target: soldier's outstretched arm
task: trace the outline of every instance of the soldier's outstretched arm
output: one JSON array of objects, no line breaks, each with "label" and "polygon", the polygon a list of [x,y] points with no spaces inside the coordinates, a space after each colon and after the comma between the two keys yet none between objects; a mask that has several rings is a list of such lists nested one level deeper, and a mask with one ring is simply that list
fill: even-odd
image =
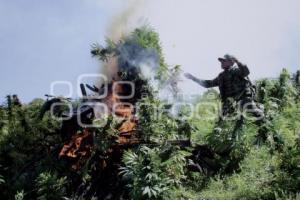
[{"label": "soldier's outstretched arm", "polygon": [[207,88],[214,87],[218,86],[219,85],[219,81],[218,77],[212,80],[205,80],[199,79],[192,75],[188,73],[187,74],[186,72],[185,77],[192,80],[197,83],[203,87]]}]

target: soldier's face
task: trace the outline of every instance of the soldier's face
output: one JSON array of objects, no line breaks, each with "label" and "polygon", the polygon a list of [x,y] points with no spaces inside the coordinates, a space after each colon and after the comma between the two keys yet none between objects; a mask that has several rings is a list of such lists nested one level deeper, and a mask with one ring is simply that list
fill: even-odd
[{"label": "soldier's face", "polygon": [[222,69],[227,69],[231,67],[234,63],[232,61],[228,60],[224,61],[222,61],[221,64]]}]

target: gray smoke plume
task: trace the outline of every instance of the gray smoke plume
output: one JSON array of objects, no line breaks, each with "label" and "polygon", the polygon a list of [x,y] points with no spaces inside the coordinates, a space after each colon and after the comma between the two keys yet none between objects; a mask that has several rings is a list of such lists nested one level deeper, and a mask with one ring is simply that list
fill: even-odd
[{"label": "gray smoke plume", "polygon": [[145,48],[134,42],[129,41],[131,42],[126,42],[117,47],[118,61],[118,63],[119,69],[124,70],[135,68],[146,77],[150,78],[150,76],[154,71],[158,69],[159,65],[159,57],[157,51],[154,49],[149,48]]},{"label": "gray smoke plume", "polygon": [[[111,39],[112,41],[116,43],[121,40],[124,36],[129,35],[135,28],[139,26],[139,23],[138,16],[136,16],[137,11],[143,7],[145,3],[143,0],[127,0],[123,10],[111,19],[111,21],[108,26],[106,32],[107,37]],[[106,75],[109,81],[111,80],[113,76],[117,73],[119,65],[118,66],[118,61],[116,57],[112,57],[102,64],[100,69],[100,73]],[[102,85],[101,79],[98,83],[98,85]]]}]

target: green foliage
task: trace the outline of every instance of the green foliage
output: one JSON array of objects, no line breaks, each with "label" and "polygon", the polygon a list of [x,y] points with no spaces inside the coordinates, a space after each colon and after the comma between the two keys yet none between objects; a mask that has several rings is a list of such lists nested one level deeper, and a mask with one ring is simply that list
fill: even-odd
[{"label": "green foliage", "polygon": [[25,196],[23,189],[22,191],[18,192],[17,193],[15,196],[15,200],[24,200],[24,196]]},{"label": "green foliage", "polygon": [[169,139],[176,139],[189,138],[192,130],[192,126],[188,124],[186,120],[179,120],[175,118],[168,112],[170,109],[170,105],[164,103],[160,100],[154,97],[147,97],[138,102],[138,110],[137,114],[139,119],[139,123],[138,130],[140,136],[143,140],[157,142],[163,142]]},{"label": "green foliage", "polygon": [[277,182],[279,188],[286,193],[289,192],[295,193],[299,192],[300,184],[300,144],[299,135],[296,139],[296,143],[293,145],[287,145],[279,156],[279,161],[280,161],[279,165],[280,169],[277,174],[277,178],[276,182]]},{"label": "green foliage", "polygon": [[[141,140],[149,143],[127,151],[123,154],[122,165],[120,172],[128,187],[126,191],[130,194],[129,199],[199,199],[203,198],[224,199],[299,199],[300,175],[300,142],[299,138],[300,128],[300,104],[295,86],[284,71],[279,80],[262,80],[257,82],[258,102],[263,104],[271,131],[276,137],[269,137],[267,144],[259,148],[252,144],[257,131],[256,125],[250,121],[246,121],[236,130],[236,121],[227,119],[218,123],[216,119],[206,120],[202,118],[212,113],[205,103],[196,111],[200,113],[201,117],[183,120],[186,111],[183,109],[176,117],[168,112],[171,106],[158,99],[154,95],[140,100],[137,115],[139,120],[138,133]],[[3,196],[8,199],[64,199],[73,195],[75,188],[68,183],[73,176],[57,158],[58,150],[62,145],[60,137],[57,133],[60,123],[46,114],[43,120],[36,120],[43,101],[41,99],[37,99],[27,105],[19,106],[8,103],[0,108],[0,167],[0,189]],[[187,172],[186,167],[188,152],[182,150],[176,146],[168,144],[167,140],[180,139],[190,139],[198,143],[207,144],[218,154],[214,160],[221,168],[214,176],[206,176],[197,172]],[[112,116],[107,116],[102,119],[109,123],[95,130],[95,152],[105,152],[113,143],[112,139],[116,136],[118,125],[122,122]],[[91,170],[94,165],[89,165],[89,161],[81,173],[80,184],[92,184],[92,175]],[[203,102],[209,102],[216,105],[219,101],[216,91],[210,91],[194,103]],[[280,149],[274,148],[278,135],[285,142]],[[103,122],[95,120],[95,125]]]},{"label": "green foliage", "polygon": [[277,98],[281,100],[281,107],[289,105],[292,105],[295,101],[294,102],[296,95],[296,91],[293,85],[290,75],[286,69],[283,69],[281,74],[280,75],[279,80],[276,86],[277,92]]},{"label": "green foliage", "polygon": [[220,155],[217,159],[218,164],[221,165],[220,173],[226,173],[231,172],[238,169],[240,160],[243,160],[249,151],[252,145],[252,141],[256,131],[255,127],[251,123],[247,124],[247,126],[243,126],[240,121],[225,120],[218,124],[218,125],[214,130],[207,138],[207,142],[214,150],[216,152]]},{"label": "green foliage", "polygon": [[230,199],[234,200],[243,199],[274,199],[274,192],[272,187],[272,183],[275,178],[273,173],[272,173],[277,164],[275,159],[268,153],[268,149],[264,148],[256,149],[253,148],[251,151],[241,163],[240,166],[240,172],[236,173],[231,176],[224,178],[219,177],[215,179],[212,179],[207,189],[203,190],[200,195],[201,198],[224,199]]},{"label": "green foliage", "polygon": [[149,146],[144,145],[134,151],[128,151],[124,153],[123,159],[124,165],[121,169],[121,173],[124,179],[129,181],[130,194],[132,199],[168,199],[176,187],[179,188],[182,182],[186,177],[185,175],[186,157],[188,153],[179,149],[179,147],[170,145],[167,141],[173,139],[185,139],[190,137],[192,128],[186,120],[179,120],[175,118],[167,111],[170,109],[168,105],[153,97],[146,97],[139,102],[137,115],[139,119],[138,130],[139,137],[144,141],[148,142]]},{"label": "green foliage", "polygon": [[[268,79],[258,80],[256,84],[257,92],[257,102],[261,104],[266,114],[265,129],[268,133],[267,141],[260,147],[253,144],[257,134],[258,128],[253,121],[247,120],[242,121],[232,120],[229,115],[222,121],[218,121],[217,111],[220,101],[218,93],[214,90],[209,90],[192,104],[199,104],[193,118],[189,119],[184,118],[190,112],[184,107],[175,114],[169,112],[172,106],[157,98],[157,97],[148,81],[136,76],[138,74],[125,71],[120,75],[122,79],[138,81],[139,91],[147,93],[149,97],[139,97],[137,112],[138,125],[137,132],[141,144],[126,150],[123,155],[119,170],[119,177],[113,177],[113,184],[121,186],[124,180],[128,187],[116,191],[123,194],[122,199],[248,199],[299,199],[300,178],[300,100],[299,78],[293,78],[284,68],[278,79]],[[94,146],[91,157],[87,161],[82,169],[76,173],[71,172],[64,161],[58,159],[58,155],[63,143],[59,134],[60,121],[52,118],[47,112],[42,120],[38,119],[39,111],[44,101],[40,99],[34,99],[30,104],[18,105],[9,95],[6,102],[0,106],[0,191],[2,199],[64,199],[71,198],[84,199],[85,193],[90,193],[89,199],[97,199],[97,183],[103,176],[99,162],[111,146],[116,145],[115,138],[118,134],[117,127],[123,122],[111,115],[105,116],[100,120],[93,121],[97,125],[106,124],[92,130],[94,135]],[[114,41],[107,39],[105,47],[95,44],[92,48],[92,54],[103,61],[118,54],[118,48],[126,43],[134,44],[145,49],[155,50],[159,59],[159,66],[155,74],[160,86],[170,85],[173,92],[176,93],[177,76],[181,73],[179,65],[171,69],[165,62],[158,34],[152,29],[148,27],[140,27],[119,41]],[[191,139],[195,144],[206,145],[216,154],[210,159],[218,168],[210,174],[187,171],[187,165],[192,148],[184,148],[168,143],[168,140]]]},{"label": "green foliage", "polygon": [[172,68],[171,68],[166,64],[161,45],[158,33],[149,26],[144,26],[137,28],[128,36],[124,37],[118,41],[113,41],[109,39],[106,40],[106,47],[100,46],[102,45],[96,44],[92,45],[92,52],[91,50],[92,55],[97,57],[101,60],[107,62],[110,57],[118,55],[119,48],[123,45],[132,44],[137,45],[142,48],[154,50],[158,56],[158,67],[155,72],[155,77],[160,83],[160,85],[165,85],[170,83],[170,79],[173,79],[175,74],[176,76],[180,70],[180,66],[178,65]]},{"label": "green foliage", "polygon": [[[259,149],[252,148],[250,152],[240,164],[240,172],[224,178],[218,177],[216,179],[212,179],[207,188],[203,190],[199,196],[202,198],[223,199],[266,199],[296,199],[297,194],[299,187],[299,167],[295,166],[299,164],[299,151],[291,151],[291,149],[287,150],[284,154],[270,155],[268,148],[263,147]],[[287,168],[293,170],[288,172]]]},{"label": "green foliage", "polygon": [[[218,162],[221,162],[223,166],[235,170],[234,174],[228,174],[222,169],[217,176],[212,178],[205,188],[199,194],[198,198],[227,199],[297,199],[299,196],[299,179],[300,175],[299,170],[300,163],[299,156],[299,141],[298,136],[300,128],[299,124],[300,118],[299,112],[300,110],[295,87],[287,71],[284,69],[278,80],[271,80],[265,79],[257,82],[257,101],[264,105],[267,120],[264,126],[268,126],[267,130],[272,134],[267,137],[266,145],[258,148],[252,144],[257,129],[250,121],[245,123],[237,133],[238,138],[232,139],[235,121],[223,121],[223,124],[217,124],[217,128],[207,138],[208,143],[212,145],[216,151],[223,152],[230,148],[229,156],[222,156]],[[281,145],[279,149],[277,145]]]},{"label": "green foliage", "polygon": [[66,196],[66,190],[65,186],[66,182],[66,177],[64,177],[58,178],[56,174],[53,174],[49,172],[46,172],[42,173],[38,176],[36,181],[37,193],[37,199],[42,200],[53,200],[66,199],[65,194]]},{"label": "green foliage", "polygon": [[114,143],[114,138],[117,136],[118,132],[117,128],[123,121],[123,119],[119,119],[119,120],[112,115],[106,115],[101,118],[94,121],[94,125],[99,126],[99,128],[96,128],[95,133],[95,147],[97,147],[93,150],[95,151],[103,153]]},{"label": "green foliage", "polygon": [[[58,169],[60,162],[57,162],[57,155],[52,155],[48,150],[56,148],[59,143],[60,139],[59,135],[55,134],[59,126],[59,121],[55,120],[48,115],[45,116],[43,120],[38,120],[37,117],[44,101],[40,99],[36,99],[29,104],[23,106],[11,104],[9,107],[9,101],[6,107],[1,108],[1,123],[2,125],[0,131],[0,177],[2,181],[0,185],[0,190],[5,197],[10,198],[14,198],[13,194],[21,190],[34,190],[34,178],[39,174],[41,169],[46,170],[54,166]],[[17,196],[20,198],[26,194],[20,192]]]},{"label": "green foliage", "polygon": [[[129,184],[128,185],[131,191],[130,195],[132,199],[168,199],[168,196],[172,193],[170,193],[174,187],[179,186],[181,182],[185,177],[184,173],[185,159],[186,153],[181,151],[170,152],[162,151],[162,149],[157,147],[153,148],[150,148],[146,146],[141,146],[136,153],[131,151],[125,152],[123,156],[124,167],[121,167],[121,173],[124,179],[128,180]],[[166,153],[169,154],[166,160],[164,157]]]},{"label": "green foliage", "polygon": [[257,83],[257,87],[258,91],[257,90],[258,101],[265,105],[267,109],[268,108],[272,107],[283,108],[283,107],[292,105],[295,101],[297,95],[297,91],[290,76],[290,75],[286,69],[283,69],[281,74],[280,75],[278,80],[270,80],[264,79],[260,81]]},{"label": "green foliage", "polygon": [[162,80],[166,79],[168,75],[168,67],[166,63],[163,55],[160,41],[158,33],[156,32],[151,28],[147,26],[143,26],[134,30],[132,33],[132,38],[129,38],[135,41],[140,45],[145,48],[155,49],[158,54],[159,58],[159,66],[160,66],[157,72],[157,79]]}]

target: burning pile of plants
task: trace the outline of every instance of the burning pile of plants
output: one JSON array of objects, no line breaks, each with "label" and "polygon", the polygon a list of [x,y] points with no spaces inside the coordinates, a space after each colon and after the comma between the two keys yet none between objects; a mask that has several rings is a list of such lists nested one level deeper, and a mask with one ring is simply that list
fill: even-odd
[{"label": "burning pile of plants", "polygon": [[[155,96],[155,89],[152,84],[156,82],[167,87],[170,82],[172,73],[175,69],[170,70],[164,62],[157,34],[146,26],[134,31],[131,35],[122,39],[116,43],[108,40],[108,46],[104,48],[99,45],[93,45],[92,55],[104,62],[104,71],[106,79],[97,86],[82,85],[83,95],[83,104],[93,106],[83,106],[82,110],[73,114],[70,119],[63,122],[61,133],[65,143],[59,154],[60,158],[67,161],[67,166],[76,173],[80,173],[88,167],[91,180],[85,185],[81,185],[76,193],[85,198],[89,198],[95,195],[100,198],[119,198],[123,196],[129,198],[130,194],[125,192],[114,192],[125,189],[125,182],[130,182],[127,169],[122,167],[122,159],[129,155],[126,150],[130,149],[136,151],[153,150],[160,151],[157,158],[164,157],[167,161],[176,152],[178,159],[171,162],[179,164],[175,167],[178,174],[165,175],[166,186],[162,187],[160,180],[148,180],[152,183],[144,187],[137,195],[144,196],[146,191],[148,195],[157,196],[166,191],[165,187],[178,184],[183,176],[187,154],[177,152],[173,149],[191,146],[189,139],[191,128],[186,122],[173,118],[167,109],[171,105],[164,105]],[[92,90],[96,94],[87,96],[85,88]],[[175,166],[165,165],[165,173]],[[78,124],[78,114],[80,119],[88,126]],[[153,181],[158,183],[151,186]],[[168,129],[171,133],[164,133]],[[150,149],[148,145],[156,147]],[[165,108],[165,112],[160,111]],[[128,180],[124,181],[125,176]]]}]

